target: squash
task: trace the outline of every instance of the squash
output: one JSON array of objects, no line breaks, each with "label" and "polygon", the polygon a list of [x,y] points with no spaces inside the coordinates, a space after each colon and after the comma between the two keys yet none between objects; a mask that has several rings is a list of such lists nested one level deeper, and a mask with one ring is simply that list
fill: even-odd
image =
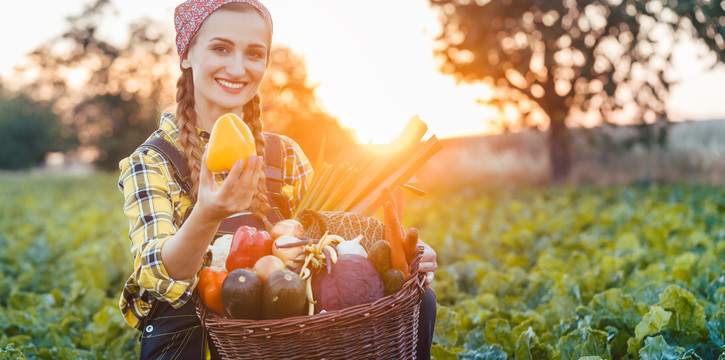
[{"label": "squash", "polygon": [[263,290],[261,281],[253,271],[248,269],[236,269],[229,273],[222,283],[221,294],[222,300],[227,317],[241,319],[252,319],[256,320],[260,318],[262,295]]},{"label": "squash", "polygon": [[392,267],[391,258],[391,247],[389,243],[385,240],[378,240],[371,246],[368,252],[368,257],[369,261],[373,264],[381,276],[385,274]]},{"label": "squash", "polygon": [[315,312],[340,310],[350,306],[372,302],[384,297],[384,285],[380,275],[374,266],[364,257],[354,254],[346,254],[339,257],[336,263],[332,266],[332,270],[329,274],[325,271],[321,271],[313,275],[312,286],[314,298],[317,302],[315,306]]},{"label": "squash", "polygon": [[286,269],[285,263],[279,258],[273,255],[266,255],[257,260],[253,267],[253,270],[263,283],[266,282],[267,279],[274,271]]},{"label": "squash", "polygon": [[384,284],[384,295],[387,296],[395,293],[402,289],[404,283],[406,279],[402,271],[394,268],[390,268],[382,275],[382,279]]},{"label": "squash", "polygon": [[307,297],[305,291],[305,286],[302,280],[296,273],[286,269],[276,271],[269,276],[263,286],[262,305],[263,319],[278,319],[306,314]]}]

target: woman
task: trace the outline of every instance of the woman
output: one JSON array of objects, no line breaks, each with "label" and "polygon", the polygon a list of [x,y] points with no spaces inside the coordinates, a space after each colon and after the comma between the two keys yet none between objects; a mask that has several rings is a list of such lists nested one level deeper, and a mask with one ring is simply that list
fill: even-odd
[{"label": "woman", "polygon": [[[188,0],[177,7],[175,12],[176,40],[182,73],[177,82],[176,112],[162,114],[159,128],[150,138],[171,144],[184,160],[181,167],[159,148],[142,146],[120,163],[121,175],[118,183],[125,197],[124,211],[129,219],[131,245],[134,258],[134,271],[126,283],[119,304],[127,323],[141,331],[141,359],[202,359],[209,353],[213,359],[219,357],[196,316],[191,298],[207,250],[221,224],[235,214],[251,212],[258,228],[275,220],[272,208],[288,210],[296,205],[307,187],[312,170],[308,160],[295,142],[284,136],[263,136],[258,89],[269,62],[273,24],[268,10],[256,0]],[[207,167],[205,150],[209,134],[217,117],[230,112],[240,114],[253,133],[258,155],[236,163],[220,184]],[[280,164],[283,200],[270,194],[264,166],[274,160],[264,154],[279,141]],[[421,356],[428,356],[435,317],[435,299],[431,291],[424,302],[432,306],[432,316],[420,321],[429,328],[422,329]],[[429,272],[428,282],[436,268],[435,253],[425,244],[426,252],[420,266],[421,272]],[[188,176],[179,175],[187,173],[179,168],[188,166]]]}]

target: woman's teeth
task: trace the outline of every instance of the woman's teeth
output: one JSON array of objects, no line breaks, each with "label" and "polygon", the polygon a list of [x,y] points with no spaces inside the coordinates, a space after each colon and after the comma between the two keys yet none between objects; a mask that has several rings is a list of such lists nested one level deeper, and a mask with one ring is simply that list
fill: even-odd
[{"label": "woman's teeth", "polygon": [[242,88],[244,85],[244,83],[235,83],[220,79],[216,79],[216,81],[222,85],[230,88],[237,89]]}]

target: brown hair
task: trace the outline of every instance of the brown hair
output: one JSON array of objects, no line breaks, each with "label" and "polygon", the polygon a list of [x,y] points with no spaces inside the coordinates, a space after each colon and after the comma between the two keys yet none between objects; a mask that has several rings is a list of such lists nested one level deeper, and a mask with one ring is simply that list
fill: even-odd
[{"label": "brown hair", "polygon": [[[183,69],[177,82],[176,103],[176,122],[179,129],[179,140],[187,159],[190,171],[191,189],[187,195],[194,204],[197,199],[203,152],[200,139],[197,135],[197,119],[195,109],[193,74],[192,68]],[[261,117],[260,97],[256,94],[242,109],[243,120],[249,127],[254,137],[257,154],[265,159],[265,140],[263,134],[263,125]],[[266,227],[271,227],[266,215],[271,210],[266,193],[266,177],[263,171],[257,186],[257,191],[253,198],[250,208],[253,214],[265,223]],[[227,10],[244,12],[254,8],[244,3],[230,3],[220,8]],[[195,39],[191,39],[189,49],[193,44]]]}]

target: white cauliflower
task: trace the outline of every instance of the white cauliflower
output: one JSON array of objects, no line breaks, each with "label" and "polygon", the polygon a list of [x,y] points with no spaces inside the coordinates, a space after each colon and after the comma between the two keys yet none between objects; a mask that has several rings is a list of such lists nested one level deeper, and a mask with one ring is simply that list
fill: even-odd
[{"label": "white cauliflower", "polygon": [[209,248],[212,254],[212,259],[211,264],[209,268],[215,271],[226,271],[226,261],[230,251],[233,235],[229,234],[228,235],[224,235],[216,239],[213,245],[210,245]]}]

